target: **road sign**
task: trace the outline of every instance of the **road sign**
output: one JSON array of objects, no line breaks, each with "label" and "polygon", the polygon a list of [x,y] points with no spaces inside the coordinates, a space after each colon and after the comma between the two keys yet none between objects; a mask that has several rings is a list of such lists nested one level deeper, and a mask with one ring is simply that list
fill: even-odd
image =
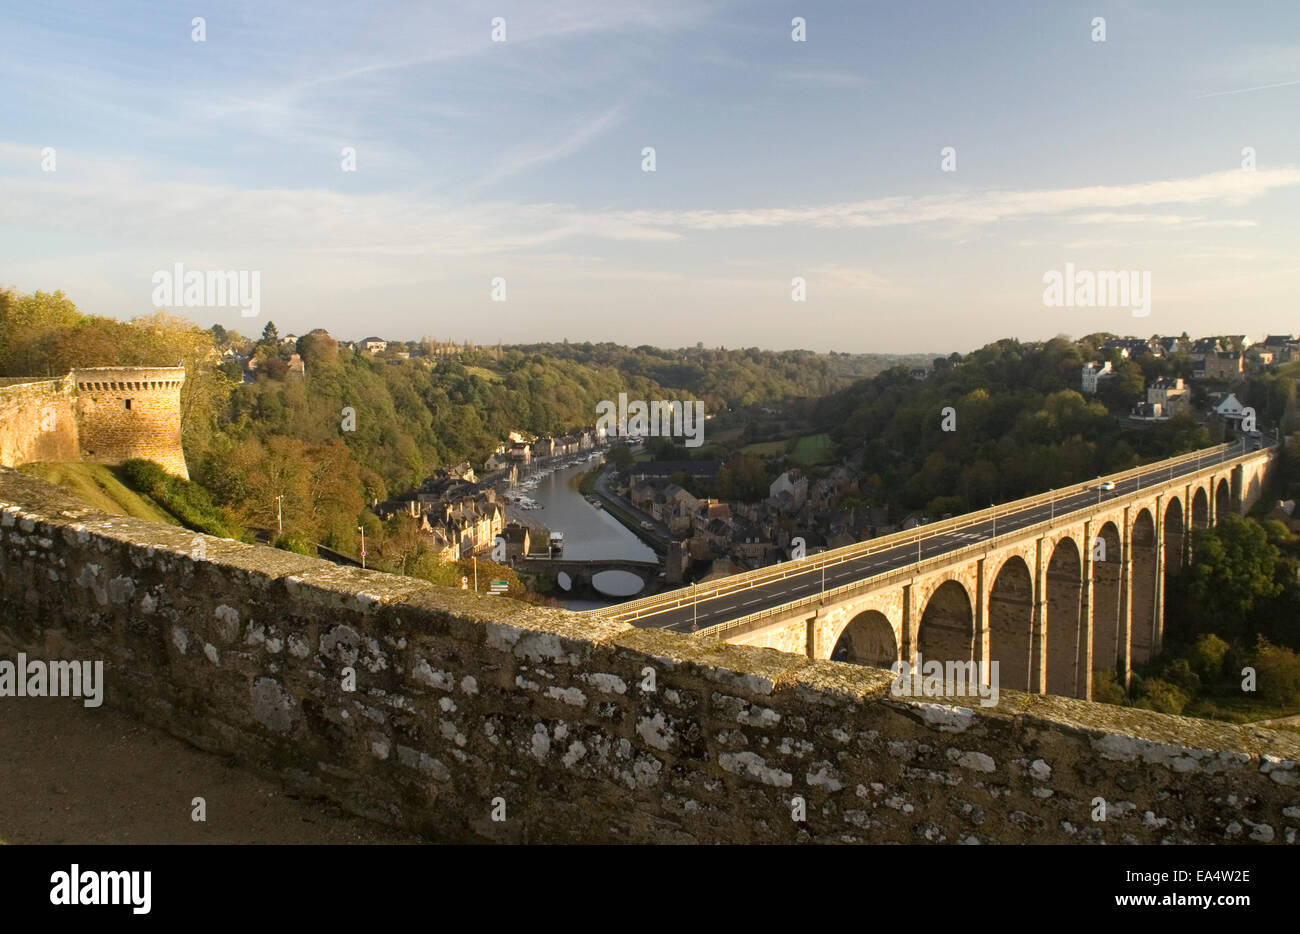
[{"label": "road sign", "polygon": [[490,582],[490,593],[505,593],[508,589],[508,582],[504,580],[494,580]]},{"label": "road sign", "polygon": [[468,576],[462,576],[461,585],[461,590],[468,590]]}]

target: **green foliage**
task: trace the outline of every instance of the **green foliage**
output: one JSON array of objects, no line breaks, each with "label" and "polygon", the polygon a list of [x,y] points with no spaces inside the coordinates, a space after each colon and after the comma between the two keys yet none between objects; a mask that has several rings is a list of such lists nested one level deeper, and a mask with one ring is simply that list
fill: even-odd
[{"label": "green foliage", "polygon": [[239,539],[243,533],[241,525],[224,509],[214,504],[208,491],[198,484],[169,474],[159,464],[143,459],[132,459],[121,465],[120,474],[130,487],[149,496],[188,528],[216,536]]},{"label": "green foliage", "polygon": [[1098,669],[1093,672],[1093,698],[1096,702],[1120,705],[1125,702],[1125,694],[1123,686],[1119,682],[1115,672],[1109,669]]},{"label": "green foliage", "polygon": [[[1087,480],[1202,446],[1209,440],[1191,418],[1176,418],[1155,428],[1126,428],[1115,415],[1128,413],[1127,397],[1115,400],[1111,410],[1101,399],[1083,396],[1078,389],[1082,364],[1095,356],[1095,341],[1058,338],[1040,344],[1001,340],[963,357],[957,366],[937,367],[925,381],[917,381],[905,367],[895,367],[817,402],[813,408],[813,421],[828,426],[841,451],[863,449],[862,477],[878,476],[881,482],[872,495],[873,502],[903,512],[923,508],[939,497],[958,497],[963,512]],[[943,431],[942,411],[951,406],[956,414],[956,431]],[[1126,378],[1141,380],[1141,368],[1133,367]]]},{"label": "green foliage", "polygon": [[1281,586],[1275,579],[1275,571],[1280,555],[1278,549],[1270,543],[1263,527],[1257,521],[1229,514],[1222,517],[1213,528],[1193,530],[1194,561],[1186,574],[1184,585],[1198,631],[1215,631],[1232,637],[1245,634],[1250,614],[1257,606],[1281,592]]},{"label": "green foliage", "polygon": [[607,460],[619,471],[625,470],[631,467],[634,462],[634,456],[631,450],[627,445],[621,444],[615,444],[609,450],[606,456]]},{"label": "green foliage", "polygon": [[1230,645],[1213,633],[1207,633],[1198,637],[1188,653],[1187,659],[1191,669],[1203,682],[1212,683],[1220,681],[1223,676],[1225,659]]},{"label": "green foliage", "polygon": [[964,504],[959,497],[952,496],[944,497],[940,496],[932,500],[926,505],[925,510],[931,517],[937,518],[942,516],[961,512]]},{"label": "green foliage", "polygon": [[1136,691],[1133,706],[1170,714],[1181,714],[1189,702],[1189,696],[1177,686],[1160,678],[1152,678],[1142,683],[1141,694]]},{"label": "green foliage", "polygon": [[299,554],[315,557],[319,554],[316,546],[304,532],[296,530],[284,533],[274,541],[274,547]]},{"label": "green foliage", "polygon": [[1201,687],[1201,678],[1193,669],[1190,662],[1187,658],[1176,658],[1163,669],[1163,679],[1181,690],[1189,697],[1194,697],[1199,694]]},{"label": "green foliage", "polygon": [[1252,661],[1257,677],[1257,690],[1261,698],[1275,705],[1290,708],[1300,707],[1300,656],[1288,648],[1271,644],[1265,639],[1261,638]]}]

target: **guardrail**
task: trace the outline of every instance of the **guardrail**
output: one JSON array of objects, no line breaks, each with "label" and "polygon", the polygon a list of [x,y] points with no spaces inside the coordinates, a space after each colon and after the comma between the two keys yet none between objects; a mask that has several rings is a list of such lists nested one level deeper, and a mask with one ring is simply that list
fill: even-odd
[{"label": "guardrail", "polygon": [[[821,553],[798,561],[791,561],[730,576],[700,587],[685,588],[620,604],[613,613],[609,609],[584,611],[591,614],[628,622],[697,602],[702,597],[707,600],[750,589],[757,585],[803,575],[904,545],[920,545],[928,539],[985,523],[1094,489],[1097,483],[1108,481],[1120,482],[1154,473],[1158,469],[1173,469],[1202,460],[1227,454],[1235,445],[1224,444],[1178,456],[1155,464],[1148,464],[1086,482],[944,520]],[[1234,458],[1213,461],[1215,467],[1260,453],[1251,451]]]},{"label": "guardrail", "polygon": [[[902,567],[889,570],[792,601],[721,623],[705,627],[691,635],[698,638],[717,638],[723,634],[769,617],[797,611],[801,607],[823,603],[830,599],[837,599],[858,590],[873,590],[895,578],[911,578],[936,568],[989,552],[1006,543],[1039,532],[1051,530],[1067,518],[1089,510],[1089,506],[1082,506],[1040,522],[970,544]],[[1251,451],[1226,460],[1215,462],[1212,466],[1235,464],[1257,454],[1272,450],[1272,446],[1256,451]],[[1230,444],[1217,447],[1216,452],[1225,453]],[[1160,464],[1174,466],[1173,459]]]}]

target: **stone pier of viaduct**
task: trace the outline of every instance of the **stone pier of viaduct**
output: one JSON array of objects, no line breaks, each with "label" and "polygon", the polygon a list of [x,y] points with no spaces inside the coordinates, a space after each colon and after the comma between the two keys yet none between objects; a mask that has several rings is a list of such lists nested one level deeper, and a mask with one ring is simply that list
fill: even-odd
[{"label": "stone pier of viaduct", "polygon": [[1243,514],[1261,497],[1274,454],[1263,450],[1234,464],[1219,465],[1129,494],[1099,500],[1096,508],[1014,532],[905,568],[859,590],[812,606],[805,604],[720,633],[728,643],[771,647],[789,652],[886,668],[919,653],[924,660],[998,662],[1001,688],[1091,699],[1093,672],[1113,669],[1125,682],[1134,664],[1145,662],[1160,651],[1164,634],[1163,602],[1166,578],[1179,572],[1190,559],[1191,529],[1209,527],[1224,513]]}]

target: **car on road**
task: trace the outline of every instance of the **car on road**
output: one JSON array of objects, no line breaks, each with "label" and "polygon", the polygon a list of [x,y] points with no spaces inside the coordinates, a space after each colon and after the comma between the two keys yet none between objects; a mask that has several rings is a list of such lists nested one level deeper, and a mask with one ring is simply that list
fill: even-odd
[{"label": "car on road", "polygon": [[653,525],[650,521],[646,520],[642,520],[639,525],[644,529],[649,530],[653,530]]},{"label": "car on road", "polygon": [[1104,491],[1113,491],[1117,488],[1115,482],[1107,480],[1100,483],[1097,489]]}]

